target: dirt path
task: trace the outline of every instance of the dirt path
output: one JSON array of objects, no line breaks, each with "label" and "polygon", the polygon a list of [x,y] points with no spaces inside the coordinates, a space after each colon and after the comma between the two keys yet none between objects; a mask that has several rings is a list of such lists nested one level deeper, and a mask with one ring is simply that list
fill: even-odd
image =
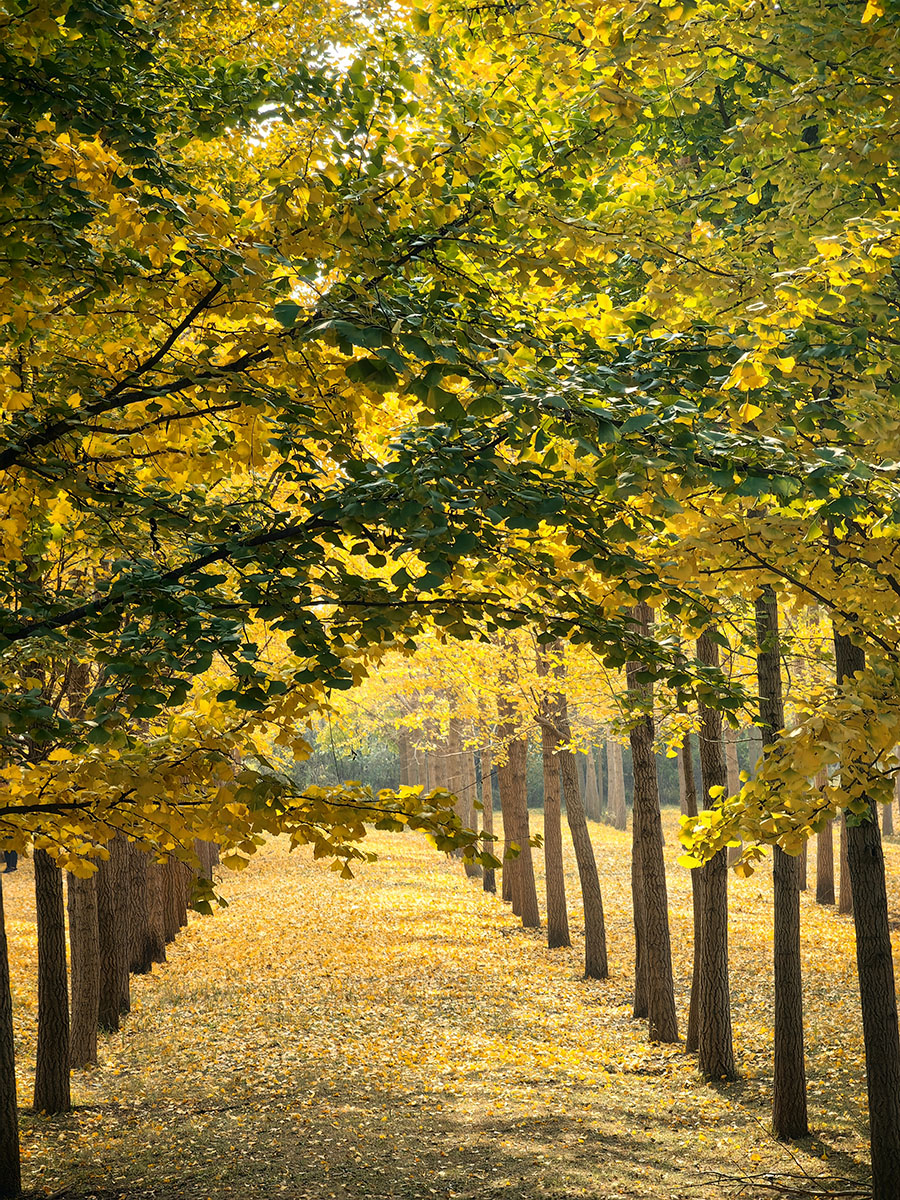
[{"label": "dirt path", "polygon": [[[702,1085],[683,1050],[646,1045],[644,1024],[630,1020],[626,836],[606,829],[597,836],[610,918],[614,978],[603,984],[579,979],[579,950],[547,952],[540,936],[521,933],[508,909],[417,839],[379,836],[382,859],[349,882],[277,844],[266,849],[246,873],[225,880],[231,907],[210,919],[194,917],[163,966],[135,984],[133,1011],[120,1034],[103,1040],[100,1067],[74,1075],[75,1112],[64,1118],[23,1117],[27,1185],[36,1196],[221,1199],[472,1196],[720,1198],[731,1188],[705,1171],[735,1175],[770,1170],[857,1175],[866,1155],[849,923],[806,902],[812,1120],[822,1136],[787,1151],[768,1136],[768,881],[764,876],[734,889],[735,1025],[742,1082],[718,1089]],[[16,972],[23,1105],[29,1098],[33,1026],[33,929],[27,864],[7,889]],[[672,871],[673,939],[685,944],[689,917],[686,872]],[[686,944],[676,963],[683,1012],[689,967]]]}]

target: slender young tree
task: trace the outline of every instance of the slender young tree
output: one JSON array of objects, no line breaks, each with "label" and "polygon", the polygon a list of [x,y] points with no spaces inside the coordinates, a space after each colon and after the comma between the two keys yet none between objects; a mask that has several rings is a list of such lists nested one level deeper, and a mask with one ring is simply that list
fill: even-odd
[{"label": "slender young tree", "polygon": [[576,757],[568,747],[571,741],[566,694],[561,690],[554,703],[558,714],[557,729],[560,745],[559,754],[567,821],[573,843],[583,902],[585,925],[585,978],[604,979],[608,977],[608,962],[604,910],[597,867],[580,793]]},{"label": "slender young tree", "polygon": [[34,1093],[34,1107],[36,1112],[59,1113],[70,1110],[69,1014],[65,918],[63,900],[62,872],[45,849],[34,849],[34,862],[38,951],[38,1027]]},{"label": "slender young tree", "polygon": [[[866,1062],[874,1200],[900,1200],[900,1040],[884,864],[876,804],[870,801],[867,813],[847,824],[848,861],[853,890],[858,972]],[[834,635],[836,674],[839,685],[865,667],[865,651],[836,630]]]},{"label": "slender young tree", "polygon": [[[494,832],[493,811],[493,768],[492,753],[490,747],[483,747],[480,754],[482,803],[482,828],[485,833],[492,836]],[[495,894],[496,888],[495,868],[491,867],[485,867],[483,877],[483,891]],[[488,849],[493,850],[493,843],[488,841]]]},{"label": "slender young tree", "polygon": [[[692,891],[693,955],[692,980],[686,1038],[686,1049],[691,1052],[699,1050],[700,947],[702,914],[702,868],[695,867],[690,870]],[[698,811],[696,785],[693,768],[693,756],[691,736],[688,732],[679,754],[680,784],[683,815],[696,816]]]},{"label": "slender young tree", "polygon": [[526,928],[539,928],[540,922],[528,823],[526,776],[527,744],[525,739],[517,734],[515,712],[508,700],[501,696],[497,706],[501,716],[501,735],[506,741],[506,759],[498,768],[498,779],[505,833],[509,841],[518,845],[519,851],[515,858],[504,861],[504,877],[510,880],[513,910]]},{"label": "slender young tree", "polygon": [[[674,994],[665,870],[662,847],[662,836],[652,704],[652,686],[640,679],[644,668],[640,663],[630,661],[625,668],[630,699],[640,709],[637,718],[632,720],[630,735],[634,781],[633,816],[639,863],[642,924],[648,982],[648,1011],[650,1040],[664,1042],[679,1041]],[[640,601],[631,612],[641,633],[650,637],[653,618],[652,608]]]},{"label": "slender young tree", "polygon": [[[566,947],[571,945],[567,912],[561,827],[561,798],[558,724],[559,714],[555,691],[550,691],[545,687],[540,698],[539,720],[541,731],[544,807],[544,842],[548,948]],[[537,675],[545,679],[554,672],[547,651],[538,646],[536,652]]]},{"label": "slender young tree", "polygon": [[13,1018],[7,941],[3,897],[3,880],[0,872],[0,1196],[5,1200],[19,1195],[21,1191],[21,1173],[15,1062]]},{"label": "slender young tree", "polygon": [[[725,850],[721,850],[701,867],[701,902],[699,956],[698,1045],[700,1071],[706,1079],[735,1079],[730,998],[728,954],[728,927],[727,856]],[[700,723],[699,742],[701,769],[705,796],[714,788],[728,788],[728,782],[721,712],[700,702],[699,707]],[[705,633],[697,640],[697,659],[707,667],[719,666],[719,647],[709,633]]]},{"label": "slender young tree", "polygon": [[[477,830],[478,825],[476,803],[478,795],[474,751],[466,745],[462,752],[465,823],[467,827],[473,830]],[[482,875],[482,866],[476,862],[465,861],[464,868],[467,877],[481,879]]]},{"label": "slender young tree", "polygon": [[[804,1049],[802,980],[800,946],[799,861],[776,845],[773,849],[774,927],[774,1053],[772,1122],[774,1135],[785,1140],[808,1135],[807,1100]],[[760,726],[764,747],[774,742],[784,727],[784,711],[781,674],[781,657],[776,593],[771,585],[765,584],[755,602],[758,686],[760,697]]]},{"label": "slender young tree", "polygon": [[71,977],[70,1064],[75,1069],[97,1062],[97,1040],[100,994],[100,954],[96,874],[82,878],[69,873],[67,883]]},{"label": "slender young tree", "polygon": [[[829,820],[817,836],[816,875],[816,903],[833,905],[835,901],[833,836],[833,821]],[[816,779],[816,785],[821,791],[827,785],[827,773],[821,770]]]}]

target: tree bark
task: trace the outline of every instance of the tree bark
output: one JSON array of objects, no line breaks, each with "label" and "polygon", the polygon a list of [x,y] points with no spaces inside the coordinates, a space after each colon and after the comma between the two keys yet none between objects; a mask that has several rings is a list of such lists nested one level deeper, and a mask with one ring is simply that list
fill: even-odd
[{"label": "tree bark", "polygon": [[[852,882],[857,950],[857,961],[865,1048],[874,1200],[900,1200],[900,1040],[883,856],[876,803],[870,802],[867,812],[847,825],[848,864]],[[866,668],[864,651],[836,631],[834,636],[837,683]]]},{"label": "tree bark", "polygon": [[[561,828],[561,796],[558,745],[559,706],[555,695],[544,692],[540,702],[540,715],[544,808],[544,842],[548,948],[566,947],[571,945],[567,913]],[[537,675],[546,678],[552,670],[547,653],[538,646],[536,656]]]},{"label": "tree bark", "polygon": [[8,952],[3,899],[2,874],[0,874],[0,1196],[5,1200],[18,1196],[21,1191],[21,1175],[16,1084],[13,1021]]},{"label": "tree bark", "polygon": [[[735,1079],[730,999],[728,951],[727,853],[722,849],[701,867],[701,903],[699,961],[698,1044],[700,1073],[707,1079]],[[721,712],[699,702],[700,727],[699,745],[705,804],[712,788],[729,789]],[[718,645],[705,632],[697,641],[697,659],[706,666],[715,667],[719,664]]]},{"label": "tree bark", "polygon": [[609,792],[608,811],[610,820],[614,828],[625,831],[627,821],[624,784],[623,756],[621,743],[614,739],[608,739],[606,745],[609,781],[608,788]]},{"label": "tree bark", "polygon": [[130,889],[130,856],[124,839],[117,837],[108,844],[109,859],[100,863],[97,875],[97,899],[100,957],[100,987],[98,1020],[100,1029],[111,1032],[120,1029],[120,1015],[130,1009],[129,978],[129,956],[130,934],[128,926],[128,911],[130,906],[126,904],[126,895]]},{"label": "tree bark", "polygon": [[[820,904],[835,904],[834,869],[833,838],[833,821],[829,820],[824,828],[817,835],[816,890],[816,902]],[[827,773],[823,770],[817,775],[816,784],[820,791],[827,785]]]},{"label": "tree bark", "polygon": [[[580,793],[576,757],[568,748],[562,748],[559,754],[567,821],[572,838],[583,901],[585,925],[585,978],[604,979],[608,977],[608,963],[604,914],[602,896],[596,864]],[[571,731],[568,718],[567,703],[564,693],[559,693],[556,704],[558,715],[557,727],[560,741],[566,745],[571,742]]]},{"label": "tree bark", "polygon": [[[633,817],[640,869],[640,890],[643,902],[643,929],[649,990],[648,1000],[649,1036],[652,1041],[674,1042],[679,1040],[674,995],[665,869],[662,847],[662,833],[652,711],[652,687],[639,681],[642,664],[633,661],[625,667],[630,700],[640,704],[644,711],[630,729],[634,782]],[[651,608],[641,601],[631,612],[645,637],[650,635],[653,617]]]},{"label": "tree bark", "polygon": [[74,1069],[97,1063],[97,1043],[100,991],[100,957],[96,874],[81,879],[69,872],[67,881],[71,978],[70,1064]]},{"label": "tree bark", "polygon": [[586,817],[592,820],[600,820],[600,795],[597,782],[596,768],[592,751],[588,750],[585,759],[585,769],[586,773],[585,780],[584,805]]},{"label": "tree bark", "polygon": [[[493,767],[492,753],[490,748],[485,747],[481,751],[482,800],[483,811],[482,816],[482,828],[485,833],[493,835],[494,831],[493,812],[493,783],[492,779]],[[496,893],[495,868],[485,868],[483,875],[483,891],[491,893]],[[493,842],[488,841],[485,848],[496,855],[496,849]]]},{"label": "tree bark", "polygon": [[848,842],[846,818],[846,814],[842,812],[839,819],[839,858],[840,868],[839,881],[838,912],[847,915],[852,914],[854,910],[852,882],[848,856]]},{"label": "tree bark", "polygon": [[[776,846],[773,850],[774,928],[774,1053],[772,1122],[774,1135],[785,1140],[808,1135],[808,1127],[803,1022],[802,972],[800,946],[799,862]],[[760,696],[760,723],[763,747],[772,744],[784,726],[784,715],[777,599],[772,585],[766,585],[755,601],[758,685]]]},{"label": "tree bark", "polygon": [[[148,855],[133,843],[128,843],[127,853],[129,902],[129,949],[130,971],[141,974],[149,972],[152,966],[151,945],[149,928]],[[197,842],[198,856],[201,860],[201,876],[207,877],[204,861],[204,843]]]},{"label": "tree bark", "polygon": [[[691,870],[693,933],[693,960],[691,989],[686,1039],[686,1049],[691,1052],[699,1050],[700,972],[700,952],[702,912],[702,869],[694,866]],[[680,785],[683,814],[689,816],[696,816],[698,812],[696,786],[694,775],[691,736],[689,732],[679,753]]]},{"label": "tree bark", "polygon": [[148,927],[148,951],[151,964],[166,962],[164,915],[164,866],[151,856],[147,863]]},{"label": "tree bark", "polygon": [[[740,730],[726,723],[724,727],[725,747],[725,757],[727,776],[727,791],[729,796],[737,795],[741,787],[738,753],[738,745],[740,738]],[[727,859],[729,867],[737,862],[741,854],[740,845],[727,848]]]},{"label": "tree bark", "polygon": [[62,872],[44,849],[35,849],[34,858],[38,951],[38,1027],[35,1076],[34,1107],[37,1112],[58,1113],[70,1111],[68,986],[66,956],[65,919],[63,901]]}]

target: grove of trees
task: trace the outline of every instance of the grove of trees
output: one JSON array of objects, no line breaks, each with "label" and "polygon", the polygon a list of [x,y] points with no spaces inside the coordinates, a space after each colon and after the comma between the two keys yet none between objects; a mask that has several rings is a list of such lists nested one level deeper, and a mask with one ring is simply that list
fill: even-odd
[{"label": "grove of trees", "polygon": [[[599,980],[627,968],[607,957],[602,888],[586,818],[625,827],[627,756],[633,837],[634,1011],[659,1043],[685,1038],[709,1081],[736,1074],[729,1004],[728,867],[745,877],[771,855],[775,908],[773,1132],[786,1140],[807,1134],[798,904],[808,840],[816,835],[823,904],[835,850],[847,857],[839,905],[854,916],[867,1068],[874,1200],[900,1198],[900,1044],[879,814],[891,814],[900,743],[900,274],[900,187],[896,151],[899,74],[896,0],[715,0],[396,4],[149,3],[6,0],[1,11],[0,292],[0,849],[33,854],[38,910],[41,1033],[35,1108],[66,1109],[69,1065],[82,1065],[127,1008],[129,970],[148,970],[194,906],[213,911],[212,857],[239,870],[267,836],[284,834],[350,877],[369,828],[422,831],[509,902],[526,927],[540,926],[525,773],[540,749],[550,946],[570,941],[561,871],[563,812],[571,833],[585,909],[585,975]],[[695,908],[695,985],[686,1030],[676,1019],[661,838],[659,768],[676,755]],[[345,771],[300,782],[312,749],[361,725],[398,746],[398,787],[371,788]],[[9,976],[0,921],[0,1195],[21,1190]],[[68,986],[62,873],[68,873],[71,998]]]}]

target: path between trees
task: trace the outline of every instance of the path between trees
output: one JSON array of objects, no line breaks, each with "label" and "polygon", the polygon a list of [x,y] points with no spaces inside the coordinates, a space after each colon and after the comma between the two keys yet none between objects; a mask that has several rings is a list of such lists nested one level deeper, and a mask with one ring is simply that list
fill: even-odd
[{"label": "path between trees", "polygon": [[[104,1040],[98,1069],[72,1076],[76,1111],[64,1118],[24,1117],[25,1184],[29,1194],[108,1199],[263,1197],[330,1198],[516,1195],[524,1197],[719,1197],[731,1189],[721,1177],[769,1171],[857,1176],[866,1153],[863,1073],[849,921],[804,899],[811,1122],[819,1135],[786,1151],[766,1133],[770,1063],[770,879],[766,873],[732,886],[735,1036],[740,1082],[717,1089],[697,1080],[694,1060],[677,1047],[647,1046],[643,1024],[631,1021],[627,834],[594,827],[610,927],[611,981],[586,983],[578,977],[581,949],[547,951],[541,934],[524,934],[506,907],[418,839],[381,835],[374,840],[383,857],[349,882],[278,844],[266,848],[244,874],[224,878],[231,906],[211,919],[195,917],[169,952],[169,963],[136,982],[133,1011],[120,1034]],[[7,880],[21,1060],[27,1069],[32,1041],[30,864]],[[677,995],[684,1020],[690,965],[685,953],[690,918],[688,874],[673,866],[670,875]],[[677,853],[668,815],[667,861]],[[20,1101],[30,1093],[27,1074],[20,1082]],[[888,846],[892,879],[898,847]],[[580,936],[580,913],[574,908],[573,933]]]}]

